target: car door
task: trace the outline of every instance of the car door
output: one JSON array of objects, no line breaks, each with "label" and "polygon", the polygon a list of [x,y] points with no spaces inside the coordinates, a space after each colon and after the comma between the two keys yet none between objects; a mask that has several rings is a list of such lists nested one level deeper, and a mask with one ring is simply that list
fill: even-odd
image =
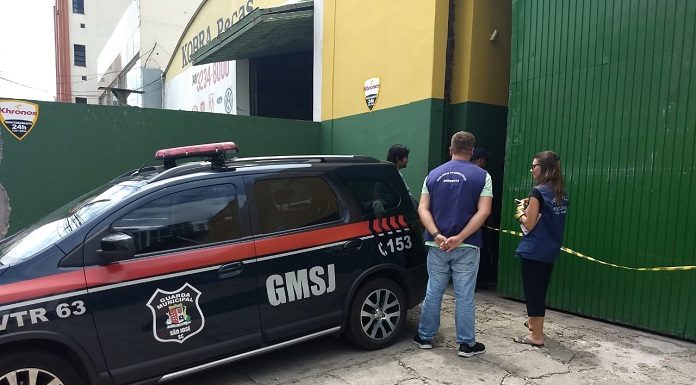
[{"label": "car door", "polygon": [[171,187],[142,198],[115,213],[99,228],[95,229],[85,245],[85,259],[93,261],[103,236],[115,233],[126,233],[133,237],[136,247],[135,259],[120,261],[104,266],[93,266],[85,269],[94,318],[106,362],[115,382],[119,384],[169,373],[228,353],[244,351],[260,344],[261,340],[258,304],[255,300],[256,268],[253,242],[250,238],[249,224],[241,178],[216,178],[212,180],[187,183]]},{"label": "car door", "polygon": [[365,246],[372,249],[370,261],[370,265],[389,264],[394,264],[400,267],[407,267],[412,265],[412,261],[418,255],[422,255],[422,247],[418,241],[422,238],[411,227],[409,223],[418,218],[414,208],[405,194],[400,195],[391,182],[403,183],[400,179],[388,178],[389,174],[380,175],[375,172],[369,173],[363,169],[357,168],[353,170],[340,170],[339,177],[342,183],[354,198],[359,209],[360,220],[369,221],[370,230],[374,237],[365,240]]},{"label": "car door", "polygon": [[301,335],[340,325],[343,314],[343,307],[354,270],[351,266],[362,248],[361,236],[367,232],[367,227],[360,233],[347,222],[345,205],[339,199],[330,180],[325,175],[304,173],[244,177],[252,208],[251,215],[258,259],[258,282],[261,322],[265,340],[269,342]]}]

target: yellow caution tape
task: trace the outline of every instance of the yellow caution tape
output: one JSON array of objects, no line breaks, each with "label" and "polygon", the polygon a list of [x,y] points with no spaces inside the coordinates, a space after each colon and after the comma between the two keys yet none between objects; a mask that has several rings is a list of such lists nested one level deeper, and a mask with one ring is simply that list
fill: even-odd
[{"label": "yellow caution tape", "polygon": [[[628,270],[639,271],[679,271],[696,270],[696,266],[692,265],[682,266],[649,267],[631,267],[623,266],[599,260],[566,247],[561,246],[561,250],[567,253],[589,261],[612,267]],[[509,230],[499,229],[488,226],[483,226],[483,227],[503,233],[522,237],[524,233]]]}]

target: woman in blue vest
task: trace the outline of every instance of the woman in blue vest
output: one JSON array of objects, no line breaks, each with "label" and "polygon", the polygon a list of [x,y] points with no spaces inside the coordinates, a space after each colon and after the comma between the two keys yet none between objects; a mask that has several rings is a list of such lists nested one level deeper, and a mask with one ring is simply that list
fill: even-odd
[{"label": "woman in blue vest", "polygon": [[545,312],[545,298],[554,263],[559,256],[564,232],[565,219],[568,205],[568,199],[564,186],[559,156],[551,151],[543,151],[534,156],[530,171],[536,184],[528,198],[518,201],[517,210],[515,216],[521,224],[524,234],[516,250],[516,255],[520,257],[525,299],[529,318],[525,324],[532,334],[515,338],[515,342],[541,347],[545,344],[543,331]]}]

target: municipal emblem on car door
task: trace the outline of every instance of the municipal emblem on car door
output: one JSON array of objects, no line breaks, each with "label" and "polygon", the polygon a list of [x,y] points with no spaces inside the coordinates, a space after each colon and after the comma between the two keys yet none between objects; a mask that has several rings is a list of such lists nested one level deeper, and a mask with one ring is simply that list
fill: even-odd
[{"label": "municipal emblem on car door", "polygon": [[186,284],[174,292],[165,291],[158,288],[147,303],[153,314],[153,335],[156,340],[162,342],[176,342],[181,343],[203,330],[205,323],[204,316],[199,305],[199,300],[201,292],[186,282]]},{"label": "municipal emblem on car door", "polygon": [[38,104],[16,100],[0,100],[0,122],[16,139],[21,140],[28,134],[35,125],[38,118],[39,110]]}]

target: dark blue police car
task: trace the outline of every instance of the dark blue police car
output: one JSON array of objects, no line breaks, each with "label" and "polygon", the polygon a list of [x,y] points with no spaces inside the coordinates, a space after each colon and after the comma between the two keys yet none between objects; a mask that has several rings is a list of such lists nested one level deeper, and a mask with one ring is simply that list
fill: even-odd
[{"label": "dark blue police car", "polygon": [[[0,242],[0,385],[117,384],[161,382],[326,335],[345,333],[354,344],[371,350],[392,343],[404,325],[406,310],[421,302],[426,281],[425,256],[418,217],[399,174],[392,164],[361,156],[299,156],[226,159],[225,154],[238,149],[233,142],[159,150],[155,157],[164,164],[133,170],[61,208],[30,227]],[[178,161],[193,157],[205,157],[204,161]]]}]

